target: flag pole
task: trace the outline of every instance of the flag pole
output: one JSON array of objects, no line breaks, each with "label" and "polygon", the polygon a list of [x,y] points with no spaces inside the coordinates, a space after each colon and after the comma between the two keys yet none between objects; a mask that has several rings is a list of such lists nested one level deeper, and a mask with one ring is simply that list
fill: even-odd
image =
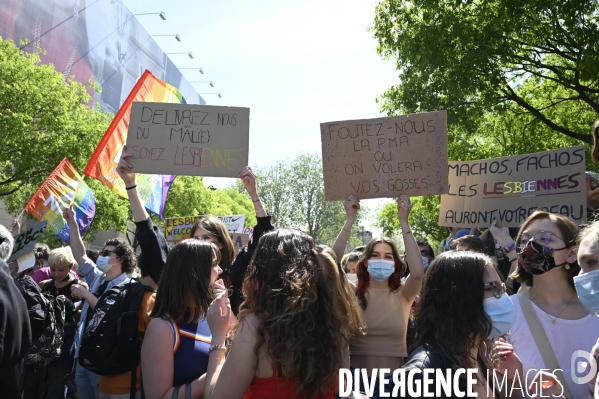
[{"label": "flag pole", "polygon": [[84,176],[81,176],[81,178],[78,183],[76,187],[74,195],[69,205],[69,208],[73,205],[77,195],[82,182],[83,182]]}]

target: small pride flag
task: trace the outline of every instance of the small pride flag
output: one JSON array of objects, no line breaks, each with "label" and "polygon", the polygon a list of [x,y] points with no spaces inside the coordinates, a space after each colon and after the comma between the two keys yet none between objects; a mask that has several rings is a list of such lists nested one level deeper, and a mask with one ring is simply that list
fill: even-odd
[{"label": "small pride flag", "polygon": [[[123,147],[126,141],[129,124],[132,102],[149,102],[186,103],[181,93],[174,87],[158,79],[150,72],[146,70],[136,84],[116,115],[97,147],[84,170],[84,174],[100,181],[120,196],[127,198],[127,194],[123,182],[116,171]],[[162,217],[168,191],[176,176],[172,175],[156,175],[138,174],[136,185],[147,210]]]},{"label": "small pride flag", "polygon": [[73,202],[75,214],[81,236],[83,236],[92,222],[96,212],[96,203],[92,191],[83,180],[83,178],[65,157],[57,167],[35,193],[25,207],[25,210],[39,221],[47,221],[49,229],[57,234],[57,236],[67,243],[70,243],[69,227],[61,212]]}]

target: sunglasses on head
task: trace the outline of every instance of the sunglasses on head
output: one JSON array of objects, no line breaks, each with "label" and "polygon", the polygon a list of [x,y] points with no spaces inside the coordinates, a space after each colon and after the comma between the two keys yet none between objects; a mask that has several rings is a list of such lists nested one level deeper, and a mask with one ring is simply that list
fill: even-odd
[{"label": "sunglasses on head", "polygon": [[115,253],[116,255],[116,251],[105,249],[104,249],[100,255],[103,256],[109,256],[110,254],[111,253]]}]

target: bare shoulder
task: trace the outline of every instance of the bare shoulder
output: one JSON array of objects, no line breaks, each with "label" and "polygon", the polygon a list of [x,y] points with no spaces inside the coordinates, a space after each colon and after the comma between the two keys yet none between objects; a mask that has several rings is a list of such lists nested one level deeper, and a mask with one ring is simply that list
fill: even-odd
[{"label": "bare shoulder", "polygon": [[240,338],[245,341],[255,341],[258,328],[261,322],[259,318],[254,313],[250,313],[240,323],[239,327],[235,335],[235,339],[237,342]]},{"label": "bare shoulder", "polygon": [[170,323],[163,319],[158,317],[151,319],[147,327],[146,332],[146,338],[149,334],[162,337],[168,336],[172,337],[173,335],[172,329]]}]

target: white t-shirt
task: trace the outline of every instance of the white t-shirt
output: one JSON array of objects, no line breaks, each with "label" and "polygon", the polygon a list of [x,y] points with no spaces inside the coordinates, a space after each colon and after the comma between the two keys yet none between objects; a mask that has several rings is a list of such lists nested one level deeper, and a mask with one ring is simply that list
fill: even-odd
[{"label": "white t-shirt", "polygon": [[[577,320],[556,319],[557,323],[553,324],[553,319],[536,305],[531,302],[537,316],[545,332],[554,352],[560,367],[563,371],[564,376],[573,398],[579,398],[584,399],[589,397],[589,389],[588,384],[575,384],[572,378],[572,355],[578,350],[589,352],[599,337],[599,318],[589,315]],[[517,315],[507,340],[513,346],[523,365],[522,382],[524,385],[527,371],[534,369],[538,370],[546,368],[521,308],[517,295],[513,295],[512,300],[515,306]],[[527,388],[537,372],[531,371],[528,376]],[[584,377],[586,373],[575,373],[579,377]],[[577,358],[576,362],[581,361],[581,358]]]}]

